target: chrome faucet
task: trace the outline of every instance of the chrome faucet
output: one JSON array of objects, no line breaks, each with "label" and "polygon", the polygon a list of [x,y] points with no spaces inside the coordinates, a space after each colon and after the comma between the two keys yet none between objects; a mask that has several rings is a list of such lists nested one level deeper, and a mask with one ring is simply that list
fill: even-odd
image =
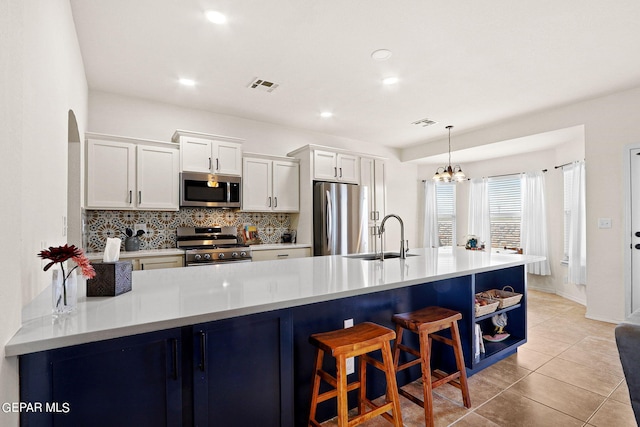
[{"label": "chrome faucet", "polygon": [[385,230],[385,224],[387,220],[391,217],[395,218],[399,221],[401,229],[400,254],[400,259],[406,259],[406,253],[408,250],[408,240],[405,247],[404,225],[402,219],[397,215],[393,214],[389,214],[384,217],[379,228],[379,233],[381,241],[381,260],[384,260],[384,249],[382,246],[382,237]]}]

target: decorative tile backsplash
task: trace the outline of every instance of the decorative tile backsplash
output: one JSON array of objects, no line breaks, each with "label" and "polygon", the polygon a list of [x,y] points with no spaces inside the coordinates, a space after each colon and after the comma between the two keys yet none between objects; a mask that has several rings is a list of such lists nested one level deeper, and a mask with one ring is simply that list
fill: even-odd
[{"label": "decorative tile backsplash", "polygon": [[245,224],[257,225],[259,236],[263,243],[279,243],[282,234],[290,229],[291,220],[290,214],[282,213],[255,213],[235,211],[222,209],[200,208],[181,208],[178,212],[136,211],[113,211],[91,210],[86,211],[86,244],[85,251],[90,252],[99,252],[104,251],[107,237],[116,237],[124,240],[126,228],[134,229],[135,224],[145,223],[147,227],[147,233],[140,238],[140,250],[176,248],[176,231],[178,226],[193,226],[197,227],[214,226],[236,226],[239,235]]}]

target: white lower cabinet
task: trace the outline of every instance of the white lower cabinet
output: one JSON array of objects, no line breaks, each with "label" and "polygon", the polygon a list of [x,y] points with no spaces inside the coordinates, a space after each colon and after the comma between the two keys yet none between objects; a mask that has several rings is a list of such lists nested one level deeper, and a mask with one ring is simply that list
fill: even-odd
[{"label": "white lower cabinet", "polygon": [[278,260],[296,258],[307,257],[311,256],[311,248],[286,248],[280,249],[258,250],[252,250],[252,261],[263,261]]},{"label": "white lower cabinet", "polygon": [[131,260],[133,265],[133,270],[150,270],[168,268],[175,268],[184,266],[184,257],[181,255],[168,255],[166,256],[161,256],[147,257],[135,258]]}]

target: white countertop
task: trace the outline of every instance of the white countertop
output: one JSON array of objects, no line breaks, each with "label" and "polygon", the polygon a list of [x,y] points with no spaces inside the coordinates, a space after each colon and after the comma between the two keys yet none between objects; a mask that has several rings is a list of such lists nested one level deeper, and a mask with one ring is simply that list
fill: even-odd
[{"label": "white countertop", "polygon": [[294,249],[299,248],[311,248],[311,244],[293,243],[277,243],[273,244],[266,244],[250,245],[251,251],[270,250]]},{"label": "white countertop", "polygon": [[[128,259],[148,257],[159,256],[184,255],[184,249],[171,248],[167,249],[154,249],[150,250],[128,251],[121,251],[118,259]],[[102,261],[103,259],[104,252],[91,252],[86,254],[87,258],[91,261]]]},{"label": "white countertop", "polygon": [[230,263],[196,267],[166,269],[132,272],[132,291],[115,297],[85,297],[85,285],[80,280],[77,311],[70,316],[57,318],[52,317],[50,289],[46,289],[23,309],[23,326],[5,346],[5,356],[11,356],[222,319],[364,294],[521,265],[542,260],[542,257],[485,252],[460,249],[441,248],[437,249],[412,249],[411,254],[421,254],[403,260],[367,261],[339,256],[311,257],[251,263]]}]

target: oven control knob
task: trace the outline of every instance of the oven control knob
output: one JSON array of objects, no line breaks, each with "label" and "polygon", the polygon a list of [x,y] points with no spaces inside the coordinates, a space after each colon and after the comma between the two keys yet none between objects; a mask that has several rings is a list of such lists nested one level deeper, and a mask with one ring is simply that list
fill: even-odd
[{"label": "oven control knob", "polygon": [[225,254],[223,253],[219,253],[218,257],[219,259],[223,259],[225,256]]},{"label": "oven control knob", "polygon": [[246,255],[247,255],[245,251],[241,251],[243,252],[240,252],[240,256],[242,257],[246,257]]},{"label": "oven control knob", "polygon": [[204,258],[205,260],[209,260],[211,259],[211,255],[209,253],[205,253],[207,254],[204,254]]},{"label": "oven control knob", "polygon": [[194,257],[195,260],[197,261],[201,260],[202,256],[199,254],[195,254]]},{"label": "oven control knob", "polygon": [[232,258],[236,258],[238,255],[238,253],[236,252],[234,252],[231,254]]}]

